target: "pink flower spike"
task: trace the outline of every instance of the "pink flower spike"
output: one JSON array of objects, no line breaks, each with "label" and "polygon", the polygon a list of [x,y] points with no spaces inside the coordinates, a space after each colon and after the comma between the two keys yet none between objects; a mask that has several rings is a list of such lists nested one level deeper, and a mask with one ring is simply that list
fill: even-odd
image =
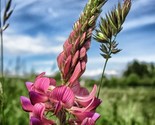
[{"label": "pink flower spike", "polygon": [[31,103],[29,98],[22,96],[21,95],[20,100],[21,104],[24,111],[29,112],[31,112],[33,109],[33,105]]},{"label": "pink flower spike", "polygon": [[48,97],[45,95],[32,91],[30,91],[29,94],[31,102],[33,105],[37,103],[44,102],[48,101]]},{"label": "pink flower spike", "polygon": [[35,81],[34,85],[37,90],[42,92],[45,93],[47,92],[45,91],[47,91],[50,84],[50,79],[45,77],[41,77],[43,78],[39,78]]},{"label": "pink flower spike", "polygon": [[[63,107],[67,108],[71,108],[74,102],[74,95],[71,89],[68,87],[64,85],[54,88],[52,92],[51,93],[50,98],[51,102],[55,102],[57,106],[57,108],[59,108],[60,111],[60,107],[58,103],[60,103]],[[58,109],[54,109],[57,110],[58,110]]]}]

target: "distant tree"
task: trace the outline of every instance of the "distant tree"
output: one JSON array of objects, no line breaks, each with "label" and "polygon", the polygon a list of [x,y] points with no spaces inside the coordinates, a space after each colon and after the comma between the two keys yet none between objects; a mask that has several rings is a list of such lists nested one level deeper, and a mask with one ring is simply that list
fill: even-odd
[{"label": "distant tree", "polygon": [[133,61],[133,62],[128,65],[126,70],[124,71],[123,76],[129,76],[131,74],[135,74],[141,78],[145,76],[150,76],[150,73],[151,75],[154,71],[154,64],[149,64],[142,62],[141,63],[136,60]]}]

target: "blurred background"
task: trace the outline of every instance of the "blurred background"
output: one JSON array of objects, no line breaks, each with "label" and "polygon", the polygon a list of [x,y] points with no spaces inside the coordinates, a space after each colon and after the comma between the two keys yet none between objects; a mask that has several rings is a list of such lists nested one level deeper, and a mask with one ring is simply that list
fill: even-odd
[{"label": "blurred background", "polygon": [[[10,25],[4,34],[4,62],[5,84],[4,88],[5,100],[5,107],[6,125],[12,124],[17,125],[21,124],[26,125],[28,124],[28,114],[23,111],[20,104],[19,99],[21,95],[28,96],[28,94],[24,83],[27,81],[33,81],[36,75],[42,72],[46,72],[47,75],[55,78],[59,84],[60,82],[60,76],[56,60],[58,55],[62,50],[62,45],[69,35],[72,29],[73,24],[79,17],[87,1],[88,0],[28,0],[24,1],[20,0],[12,0],[15,9],[9,21]],[[155,48],[155,0],[133,0],[132,7],[130,12],[123,26],[123,29],[117,38],[119,48],[123,49],[120,53],[112,57],[108,63],[105,74],[106,74],[101,94],[103,101],[102,105],[98,109],[99,113],[101,113],[101,117],[96,125],[155,125]],[[92,39],[91,49],[88,52],[88,59],[87,68],[81,79],[85,86],[91,89],[94,83],[99,84],[103,65],[105,60],[100,55],[99,44]],[[119,1],[109,0],[104,6],[100,16],[105,17],[105,13],[109,12]]]}]

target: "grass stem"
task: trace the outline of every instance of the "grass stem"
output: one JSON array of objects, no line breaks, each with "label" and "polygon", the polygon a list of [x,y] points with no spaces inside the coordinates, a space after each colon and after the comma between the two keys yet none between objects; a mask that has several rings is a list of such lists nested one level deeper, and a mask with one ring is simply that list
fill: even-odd
[{"label": "grass stem", "polygon": [[99,98],[100,91],[103,83],[104,75],[107,63],[109,58],[107,58],[104,64],[103,70],[100,83],[99,82],[99,87],[97,95],[97,98]]}]

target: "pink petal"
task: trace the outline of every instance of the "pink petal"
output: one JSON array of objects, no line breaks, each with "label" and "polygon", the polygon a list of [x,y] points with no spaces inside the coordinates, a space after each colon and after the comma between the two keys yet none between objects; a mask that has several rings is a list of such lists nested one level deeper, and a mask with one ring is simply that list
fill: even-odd
[{"label": "pink petal", "polygon": [[80,40],[80,44],[83,44],[85,40],[86,36],[86,32],[84,32]]},{"label": "pink petal", "polygon": [[89,39],[84,45],[84,46],[87,50],[91,47],[90,46],[91,43]]},{"label": "pink petal", "polygon": [[37,76],[36,79],[41,78],[45,75],[45,72],[43,72]]},{"label": "pink petal", "polygon": [[43,125],[41,121],[37,118],[33,117],[31,117],[30,120],[30,125]]},{"label": "pink petal", "polygon": [[93,98],[89,105],[85,108],[85,111],[92,111],[96,109],[101,103],[103,101],[99,100],[101,99]]},{"label": "pink petal", "polygon": [[71,58],[72,60],[71,55],[69,55],[65,62],[64,69],[64,75],[66,76],[67,75],[70,68],[71,62]]},{"label": "pink petal", "polygon": [[64,52],[61,52],[57,58],[57,61],[59,69],[60,69],[64,66],[62,66],[64,61]]},{"label": "pink petal", "polygon": [[81,73],[81,65],[79,61],[75,68],[73,73],[69,81],[70,84],[72,84],[77,80],[78,80],[79,77]]},{"label": "pink petal", "polygon": [[45,104],[43,103],[38,103],[34,105],[33,116],[32,114],[31,119],[32,123],[36,123],[40,124],[41,122],[41,125],[54,125],[54,122],[51,120],[46,119],[44,115],[45,109]]},{"label": "pink petal", "polygon": [[74,96],[76,97],[76,101],[82,105],[85,106],[87,106],[90,102],[95,96],[97,90],[97,86],[95,84],[93,88],[93,89],[89,95],[87,96]]},{"label": "pink petal", "polygon": [[33,109],[33,105],[31,103],[29,98],[22,96],[21,95],[20,100],[21,104],[24,111],[31,112]]},{"label": "pink petal", "polygon": [[35,81],[34,85],[37,90],[45,93],[47,90],[50,84],[50,79],[45,77],[41,77],[43,78],[39,78]]},{"label": "pink petal", "polygon": [[44,114],[45,108],[45,104],[43,103],[36,103],[34,106],[34,108],[33,112],[34,116],[40,119],[41,121],[42,119]]},{"label": "pink petal", "polygon": [[95,125],[95,123],[93,119],[89,118],[85,118],[82,122],[81,125]]},{"label": "pink petal", "polygon": [[80,41],[80,37],[78,37],[75,41],[74,46],[74,50],[77,50],[78,46],[79,48]]},{"label": "pink petal", "polygon": [[64,107],[69,108],[73,105],[74,101],[74,95],[72,90],[68,87],[64,85],[63,86],[59,86],[53,89],[52,93],[51,91],[51,96],[50,97],[51,101],[57,102],[61,102]]},{"label": "pink petal", "polygon": [[83,112],[87,112],[94,111],[98,106],[101,102],[101,100],[96,98],[93,98],[90,103],[90,104],[87,105],[87,107],[82,108],[74,106],[72,106],[72,108],[70,110],[71,113],[78,112],[76,111]]},{"label": "pink petal", "polygon": [[67,57],[70,55],[71,55],[72,48],[73,50],[72,44],[68,44],[67,48],[64,50],[65,53]]},{"label": "pink petal", "polygon": [[62,106],[60,102],[57,102],[56,105],[54,112],[54,114],[56,114],[61,110]]},{"label": "pink petal", "polygon": [[70,87],[75,95],[78,95],[80,90],[80,82],[79,84],[78,80],[74,82]]},{"label": "pink petal", "polygon": [[82,60],[81,65],[82,72],[84,72],[86,67],[86,63],[87,62],[83,61]]},{"label": "pink petal", "polygon": [[74,82],[70,87],[75,95],[80,96],[84,96],[89,95],[89,93],[87,89],[83,87],[80,87],[80,83],[78,81],[78,80]]},{"label": "pink petal", "polygon": [[33,87],[33,83],[31,82],[26,82],[25,84],[29,92],[30,91],[31,91]]},{"label": "pink petal", "polygon": [[67,39],[64,44],[63,47],[63,48],[65,51],[70,44],[68,40],[69,39]]},{"label": "pink petal", "polygon": [[91,118],[95,121],[101,116],[97,113],[91,112],[74,112],[74,115],[81,121],[82,121],[86,118]]},{"label": "pink petal", "polygon": [[49,78],[50,82],[50,85],[56,86],[56,80],[52,78]]},{"label": "pink petal", "polygon": [[43,120],[42,120],[44,124],[42,125],[56,125],[54,121],[46,119],[47,118],[43,118]]},{"label": "pink petal", "polygon": [[75,55],[73,57],[72,62],[72,66],[73,68],[76,64],[79,58],[79,51],[76,51]]},{"label": "pink petal", "polygon": [[74,29],[70,34],[69,38],[70,37],[73,38],[75,34],[75,33]]},{"label": "pink petal", "polygon": [[82,47],[80,51],[80,57],[81,59],[85,57],[86,53],[86,48],[84,47]]},{"label": "pink petal", "polygon": [[30,91],[29,94],[31,102],[33,105],[37,103],[44,102],[48,101],[48,97],[45,95],[32,91]]},{"label": "pink petal", "polygon": [[79,96],[85,96],[89,95],[89,93],[87,89],[83,87],[81,87],[78,94],[76,95]]}]

